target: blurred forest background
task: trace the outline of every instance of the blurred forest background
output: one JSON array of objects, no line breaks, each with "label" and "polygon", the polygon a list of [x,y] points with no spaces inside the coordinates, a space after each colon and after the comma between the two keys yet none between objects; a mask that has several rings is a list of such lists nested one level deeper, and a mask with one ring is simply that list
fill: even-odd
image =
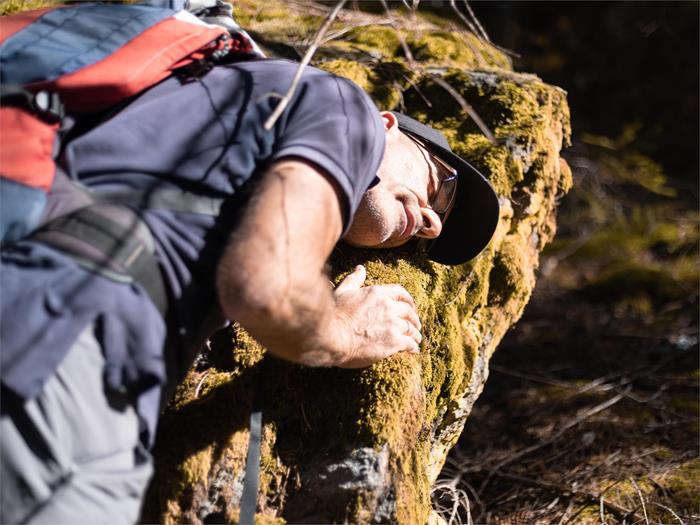
[{"label": "blurred forest background", "polygon": [[543,254],[537,287],[525,314],[492,358],[490,378],[471,415],[459,443],[450,456],[433,495],[442,517],[454,523],[553,524],[578,523],[700,523],[698,298],[699,52],[699,2],[493,2],[469,2],[492,41],[520,55],[513,58],[516,70],[533,73],[568,91],[573,127],[573,146],[563,152],[574,173],[574,189],[560,204],[557,239]]}]

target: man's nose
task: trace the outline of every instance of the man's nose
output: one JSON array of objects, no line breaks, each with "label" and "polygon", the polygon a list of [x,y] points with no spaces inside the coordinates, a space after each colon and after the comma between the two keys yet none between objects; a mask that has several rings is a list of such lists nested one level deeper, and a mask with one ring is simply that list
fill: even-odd
[{"label": "man's nose", "polygon": [[441,233],[442,225],[440,218],[435,211],[428,207],[420,208],[423,222],[423,227],[417,232],[416,236],[422,238],[432,239],[437,237]]}]

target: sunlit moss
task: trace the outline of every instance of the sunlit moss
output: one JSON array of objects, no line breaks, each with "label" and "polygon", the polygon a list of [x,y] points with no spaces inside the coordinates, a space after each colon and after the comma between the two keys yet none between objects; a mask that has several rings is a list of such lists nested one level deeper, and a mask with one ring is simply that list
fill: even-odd
[{"label": "sunlit moss", "polygon": [[366,91],[370,90],[372,85],[370,81],[371,69],[367,66],[352,60],[342,59],[336,59],[319,64],[319,68],[334,74],[351,80]]},{"label": "sunlit moss", "polygon": [[668,500],[672,507],[686,515],[697,514],[699,510],[698,506],[700,501],[700,459],[694,459],[683,464],[679,467],[662,478],[661,482],[668,490]]},{"label": "sunlit moss", "polygon": [[60,5],[61,3],[54,0],[6,0],[0,4],[0,16],[4,16],[16,13],[22,11],[33,10]]},{"label": "sunlit moss", "polygon": [[367,26],[353,29],[343,40],[371,54],[378,54],[386,58],[390,58],[396,56],[401,46],[400,38],[395,29],[384,26]]},{"label": "sunlit moss", "polygon": [[510,68],[510,62],[504,54],[490,46],[486,45],[471,33],[461,32],[436,31],[412,37],[408,42],[409,47],[415,59],[424,62],[438,63],[442,66],[452,66],[473,67],[494,66],[504,68]]}]

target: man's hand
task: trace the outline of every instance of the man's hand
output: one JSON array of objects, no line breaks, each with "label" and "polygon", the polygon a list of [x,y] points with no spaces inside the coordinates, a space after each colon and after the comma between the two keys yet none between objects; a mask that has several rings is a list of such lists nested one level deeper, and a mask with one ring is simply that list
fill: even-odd
[{"label": "man's hand", "polygon": [[400,351],[407,351],[418,353],[421,340],[421,326],[412,297],[401,285],[382,285],[363,287],[366,275],[364,266],[359,266],[338,285],[333,294],[336,305],[336,316],[334,332],[346,339],[347,350],[342,354],[344,358],[337,366],[349,368],[364,367]]},{"label": "man's hand", "polygon": [[217,272],[217,285],[221,308],[227,317],[237,321],[274,355],[294,362],[312,366],[363,367],[400,351],[418,351],[420,325],[412,299],[405,289],[397,285],[362,287],[365,277],[365,268],[358,268],[332,292],[323,266],[342,232],[341,191],[335,182],[312,164],[296,159],[284,159],[270,166],[249,203],[221,258]]}]

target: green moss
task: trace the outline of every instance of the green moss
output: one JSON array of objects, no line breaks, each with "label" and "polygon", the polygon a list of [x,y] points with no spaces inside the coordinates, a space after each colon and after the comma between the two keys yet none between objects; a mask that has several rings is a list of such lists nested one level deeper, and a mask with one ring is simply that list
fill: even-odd
[{"label": "green moss", "polygon": [[387,27],[370,25],[354,29],[348,33],[344,40],[370,54],[376,54],[384,58],[390,58],[396,56],[401,46],[399,35],[395,29]]},{"label": "green moss", "polygon": [[700,459],[694,459],[683,464],[669,474],[661,481],[664,487],[668,488],[668,500],[671,507],[685,515],[700,514]]},{"label": "green moss", "polygon": [[54,0],[6,0],[0,4],[0,16],[4,16],[14,14],[19,12],[38,9],[55,6],[61,3]]},{"label": "green moss", "polygon": [[370,81],[371,69],[367,66],[352,60],[342,59],[336,59],[319,64],[318,67],[328,72],[342,77],[347,78],[355,83],[366,91],[370,90],[372,86]]},{"label": "green moss", "polygon": [[409,39],[407,43],[415,59],[422,62],[434,63],[438,62],[441,66],[450,65],[465,67],[476,67],[493,66],[509,68],[510,64],[508,58],[499,51],[489,46],[484,45],[479,39],[469,32],[460,32],[436,31]]},{"label": "green moss", "polygon": [[454,150],[482,173],[487,175],[497,193],[509,198],[514,188],[524,177],[522,164],[515,161],[506,147],[501,145],[493,145],[483,134],[468,133],[464,140],[455,145]]},{"label": "green moss", "polygon": [[489,293],[488,300],[489,304],[504,304],[518,295],[525,296],[531,291],[527,289],[528,280],[523,273],[523,269],[526,267],[525,262],[522,258],[522,249],[516,238],[511,237],[501,245],[501,248],[494,258],[493,264],[493,268],[489,277]]},{"label": "green moss", "polygon": [[270,21],[276,22],[287,20],[292,15],[288,7],[282,2],[278,0],[269,0],[262,4],[254,0],[237,0],[232,3],[234,10],[234,15],[237,22],[246,29],[253,28],[258,24]]},{"label": "green moss", "polygon": [[376,62],[371,65],[345,58],[322,61],[318,64],[319,68],[334,74],[351,80],[368,92],[379,108],[386,110],[396,109],[401,100],[403,91],[411,81],[414,75],[401,61],[388,61]]}]

